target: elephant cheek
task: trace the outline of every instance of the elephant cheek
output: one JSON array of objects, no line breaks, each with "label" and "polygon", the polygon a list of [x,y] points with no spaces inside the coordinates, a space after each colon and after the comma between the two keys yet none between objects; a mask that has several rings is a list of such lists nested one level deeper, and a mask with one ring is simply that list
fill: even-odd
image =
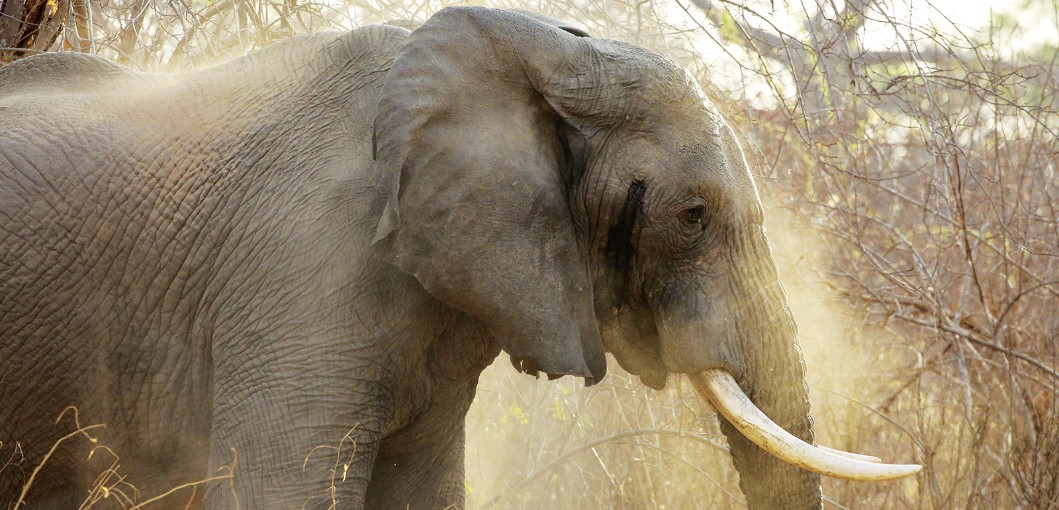
[{"label": "elephant cheek", "polygon": [[657,319],[662,359],[665,366],[672,373],[696,373],[703,370],[719,368],[734,374],[742,373],[744,355],[738,351],[740,343],[737,339],[737,327],[724,305],[719,303],[714,303],[709,308],[696,313],[689,314],[683,311],[662,313]]}]

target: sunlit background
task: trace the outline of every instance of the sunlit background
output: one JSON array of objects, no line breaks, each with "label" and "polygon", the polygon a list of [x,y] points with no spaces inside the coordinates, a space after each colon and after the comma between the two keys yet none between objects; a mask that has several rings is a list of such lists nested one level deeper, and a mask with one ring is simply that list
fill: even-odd
[{"label": "sunlit background", "polygon": [[[820,444],[925,466],[916,478],[883,483],[823,482],[827,508],[1059,508],[1059,402],[1056,395],[1059,342],[1059,95],[1057,0],[981,1],[808,0],[801,2],[677,0],[580,1],[536,0],[486,5],[525,8],[584,24],[594,36],[620,39],[648,47],[688,67],[740,134],[767,208],[769,234],[800,331]],[[570,378],[550,382],[516,374],[503,354],[483,375],[467,427],[467,487],[471,508],[742,508],[743,498],[714,413],[681,379],[671,377],[666,391],[650,391],[611,362],[611,375],[589,390]],[[423,21],[446,2],[263,0],[46,0],[26,14],[39,30],[24,29],[16,40],[0,44],[0,62],[47,49],[93,52],[146,71],[173,71],[206,66],[298,34],[403,19]]]}]

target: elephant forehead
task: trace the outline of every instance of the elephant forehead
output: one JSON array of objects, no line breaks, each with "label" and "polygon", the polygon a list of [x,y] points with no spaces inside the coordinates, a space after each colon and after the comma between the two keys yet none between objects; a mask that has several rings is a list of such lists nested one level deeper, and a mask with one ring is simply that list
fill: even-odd
[{"label": "elephant forehead", "polygon": [[610,150],[604,151],[603,161],[611,163],[617,161],[622,162],[619,166],[635,178],[655,181],[655,185],[682,185],[686,187],[694,187],[705,182],[728,181],[734,170],[727,167],[732,163],[726,157],[723,144],[719,137],[710,133],[701,132],[696,136],[685,133],[662,132],[630,136],[625,138],[610,137]]}]

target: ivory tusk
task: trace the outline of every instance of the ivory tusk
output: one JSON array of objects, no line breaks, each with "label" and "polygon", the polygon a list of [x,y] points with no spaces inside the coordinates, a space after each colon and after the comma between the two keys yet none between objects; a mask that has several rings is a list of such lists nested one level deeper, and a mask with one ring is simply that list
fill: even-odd
[{"label": "ivory tusk", "polygon": [[746,437],[766,451],[782,460],[812,472],[838,478],[866,481],[876,481],[896,479],[918,473],[922,466],[911,464],[886,464],[853,458],[851,454],[842,455],[808,444],[792,435],[776,424],[751,402],[730,374],[723,370],[712,369],[696,374],[689,374],[689,378],[698,393],[714,405],[719,412]]},{"label": "ivory tusk", "polygon": [[876,463],[883,463],[880,458],[873,456],[848,452],[841,450],[835,449],[820,445],[816,445],[816,447],[829,453],[865,462]]}]

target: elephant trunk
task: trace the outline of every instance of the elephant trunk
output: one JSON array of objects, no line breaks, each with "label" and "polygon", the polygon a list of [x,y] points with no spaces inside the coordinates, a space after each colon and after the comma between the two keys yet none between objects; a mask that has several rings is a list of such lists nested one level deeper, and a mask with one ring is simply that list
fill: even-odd
[{"label": "elephant trunk", "polygon": [[730,328],[727,342],[736,348],[731,367],[735,374],[719,368],[688,375],[693,385],[702,396],[713,403],[723,417],[722,430],[727,437],[734,463],[740,475],[740,484],[751,509],[797,509],[820,508],[822,504],[819,474],[854,480],[887,480],[910,475],[919,471],[921,466],[883,464],[875,457],[847,453],[816,446],[803,362],[797,339],[797,329],[783,291],[763,232],[757,226],[755,234],[735,241],[733,246],[736,257],[731,258],[733,306],[728,307]]},{"label": "elephant trunk", "polygon": [[[763,231],[734,241],[731,265],[734,275],[732,289],[734,306],[729,309],[733,327],[731,341],[742,358],[742,374],[736,374],[740,386],[756,407],[780,427],[805,443],[814,444],[815,440],[803,360],[797,340],[797,329],[778,278]],[[722,429],[728,440],[734,464],[740,475],[740,484],[750,509],[804,509],[821,507],[820,476],[783,461],[756,444],[733,425],[733,419],[727,418],[722,421]]]}]

